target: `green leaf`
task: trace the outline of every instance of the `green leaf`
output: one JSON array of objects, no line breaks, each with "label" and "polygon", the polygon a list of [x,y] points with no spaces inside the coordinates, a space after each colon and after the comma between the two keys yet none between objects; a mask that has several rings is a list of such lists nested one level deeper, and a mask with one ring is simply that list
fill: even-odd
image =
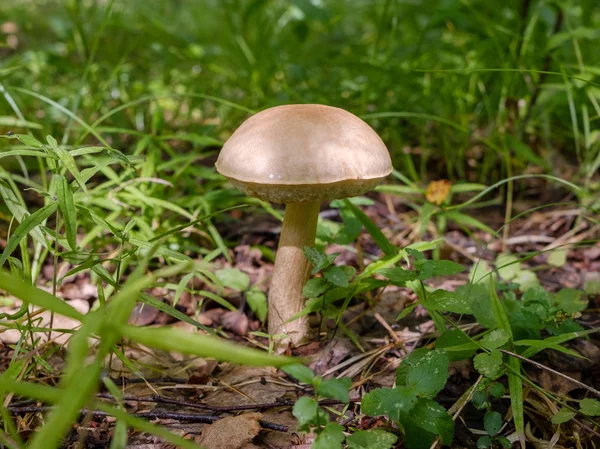
[{"label": "green leaf", "polygon": [[58,209],[58,202],[52,202],[41,208],[24,219],[17,227],[9,239],[0,259],[0,267],[2,267],[12,252],[16,249],[20,242],[25,236],[42,223]]},{"label": "green leaf", "polygon": [[490,353],[492,354],[482,353],[478,354],[474,359],[474,366],[477,371],[486,377],[491,379],[495,379],[501,375],[503,371],[503,363],[502,354],[499,350],[495,350]]},{"label": "green leaf", "polygon": [[312,385],[315,377],[315,373],[309,368],[301,364],[290,364],[292,365],[287,365],[282,368],[284,372],[300,382],[310,385]]},{"label": "green leaf", "polygon": [[527,290],[540,286],[539,281],[535,272],[528,270],[521,270],[518,274],[513,280],[515,282],[519,284],[519,290],[522,292],[526,292]]},{"label": "green leaf", "polygon": [[515,255],[501,254],[497,256],[495,264],[499,274],[501,278],[507,281],[514,279],[518,274],[521,270],[521,265],[518,258]]},{"label": "green leaf", "polygon": [[505,330],[501,329],[496,329],[485,335],[481,340],[481,345],[485,348],[489,350],[493,350],[499,348],[504,345],[510,340],[510,336]]},{"label": "green leaf", "polygon": [[[462,330],[454,329],[443,333],[435,340],[435,349],[445,349],[457,346],[471,343],[471,341]],[[459,351],[446,351],[450,362],[471,358],[474,354],[477,347],[476,348]]]},{"label": "green leaf", "polygon": [[443,213],[447,219],[451,220],[460,225],[473,228],[482,230],[494,236],[495,231],[485,224],[479,220],[470,215],[464,214],[460,212],[456,211],[447,211]]},{"label": "green leaf", "polygon": [[345,204],[354,214],[373,238],[381,250],[387,255],[393,255],[398,252],[398,248],[392,244],[373,221],[363,212],[356,206],[347,199],[344,199]]},{"label": "green leaf", "polygon": [[15,137],[21,142],[25,145],[35,148],[41,149],[44,145],[38,140],[32,136],[23,134],[17,134]]},{"label": "green leaf", "polygon": [[314,275],[328,267],[332,264],[336,257],[342,253],[335,253],[328,255],[321,251],[316,248],[305,246],[303,249],[304,254],[307,259],[313,266],[312,275]]},{"label": "green leaf", "polygon": [[562,407],[557,413],[552,416],[551,422],[554,424],[561,424],[565,423],[569,421],[574,417],[576,416],[576,412],[573,411],[565,407]]},{"label": "green leaf", "polygon": [[[140,294],[140,301],[145,304],[149,305],[179,320],[187,323],[198,328],[208,332],[214,334],[214,330],[198,323],[197,321],[178,310],[174,307],[148,294]],[[92,270],[98,275],[102,274],[102,279],[110,283],[114,281],[108,272],[100,265],[96,265]],[[100,267],[103,271],[96,269]]]},{"label": "green leaf", "polygon": [[560,352],[570,355],[577,358],[585,358],[580,354],[574,351],[567,348],[563,347],[558,344],[549,341],[551,337],[544,340],[537,340],[529,339],[519,340],[513,343],[516,346],[524,346],[532,348],[536,348],[540,350],[545,349],[553,349]]},{"label": "green leaf", "polygon": [[416,404],[410,412],[411,418],[422,428],[429,432],[439,435],[444,444],[450,445],[452,441],[454,433],[454,423],[451,416],[447,412],[445,408],[436,402],[430,399],[419,399]]},{"label": "green leaf", "polygon": [[600,416],[600,401],[595,399],[587,398],[580,401],[580,412],[588,416]]},{"label": "green leaf", "polygon": [[493,436],[497,434],[500,430],[503,424],[502,416],[498,412],[494,411],[488,411],[484,417],[484,428],[488,434],[488,435]]},{"label": "green leaf", "polygon": [[374,429],[376,430],[356,431],[345,439],[349,449],[391,449],[398,438],[393,434],[392,434],[383,430]]},{"label": "green leaf", "polygon": [[343,432],[344,428],[340,425],[334,422],[329,422],[325,427],[318,435],[313,444],[311,449],[342,449],[342,444],[345,438],[345,436]]},{"label": "green leaf", "polygon": [[480,449],[484,449],[491,448],[492,446],[492,439],[489,435],[485,435],[481,437],[480,437],[477,442],[477,448]]},{"label": "green leaf", "polygon": [[267,316],[268,307],[267,304],[267,298],[264,292],[256,288],[252,288],[245,292],[245,296],[248,304],[250,308],[255,314],[261,322],[264,322]]},{"label": "green leaf", "polygon": [[471,404],[478,409],[483,409],[488,407],[491,406],[488,396],[484,391],[475,391],[471,399]]},{"label": "green leaf", "polygon": [[508,334],[510,339],[512,340],[512,332],[509,319],[503,306],[497,294],[495,289],[493,280],[490,280],[489,285],[489,292],[490,296],[491,308],[493,312],[497,327],[504,330]]},{"label": "green leaf", "polygon": [[411,413],[401,413],[400,421],[405,433],[404,438],[404,442],[408,449],[429,449],[435,438],[435,433],[430,432],[421,427],[419,423],[414,418]]},{"label": "green leaf", "polygon": [[59,206],[65,223],[65,230],[67,241],[72,251],[77,249],[76,235],[77,231],[77,219],[75,207],[74,205],[73,194],[65,177],[61,175],[55,175],[56,186]]},{"label": "green leaf", "polygon": [[424,307],[428,310],[443,312],[450,312],[458,314],[471,314],[471,305],[467,296],[458,293],[440,289],[439,289],[427,295],[426,299],[421,302]]},{"label": "green leaf", "polygon": [[[25,208],[21,200],[17,196],[4,181],[0,180],[0,196],[4,201],[9,211],[18,222],[21,222],[30,215],[29,211]],[[44,237],[38,226],[30,231],[31,237],[45,248],[47,247]]]},{"label": "green leaf", "polygon": [[31,156],[45,158],[51,158],[52,156],[47,153],[43,151],[37,150],[30,150],[23,149],[19,150],[6,151],[0,152],[0,159],[15,156]]},{"label": "green leaf", "polygon": [[87,191],[84,180],[78,168],[73,155],[63,148],[59,146],[57,141],[52,136],[48,135],[46,139],[50,147],[62,163],[62,164],[73,176],[77,182],[80,188],[85,192]]},{"label": "green leaf", "polygon": [[315,388],[316,392],[325,397],[338,400],[345,403],[349,402],[349,390],[351,386],[352,382],[350,378],[346,377],[339,379],[333,378],[324,380],[319,384]]},{"label": "green leaf", "polygon": [[546,44],[547,51],[552,50],[560,46],[566,42],[570,40],[596,39],[598,36],[598,31],[596,28],[580,26],[575,28],[572,28],[567,31],[560,32],[553,35],[549,38]]},{"label": "green leaf", "polygon": [[447,353],[442,350],[430,350],[425,348],[421,348],[410,353],[401,363],[396,374],[396,379],[397,385],[405,385],[418,395],[428,398],[433,398],[445,386],[448,376],[449,359]]},{"label": "green leaf", "polygon": [[564,249],[554,249],[548,256],[547,261],[549,265],[556,267],[562,267],[565,265],[567,258],[567,251]]},{"label": "green leaf", "polygon": [[347,287],[349,284],[349,278],[345,270],[341,267],[337,266],[333,266],[326,269],[323,273],[324,277],[332,284],[338,287]]},{"label": "green leaf", "polygon": [[404,386],[399,386],[395,388],[381,388],[375,389],[364,395],[361,400],[361,412],[370,416],[379,416],[384,415],[389,417],[393,420],[398,420],[400,416],[400,412],[410,412],[417,400],[416,393],[409,388]]},{"label": "green leaf", "polygon": [[416,280],[418,275],[416,271],[407,270],[398,267],[394,268],[386,268],[378,270],[377,273],[381,275],[390,279],[391,283],[398,286],[404,286],[407,281]]},{"label": "green leaf", "polygon": [[471,306],[471,312],[479,324],[488,329],[492,329],[496,327],[496,322],[493,311],[491,307],[491,302],[489,290],[482,282],[477,284],[469,284],[457,288],[456,292],[466,296],[470,302]]},{"label": "green leaf", "polygon": [[167,351],[172,351],[230,362],[238,364],[245,364],[255,366],[271,366],[282,367],[294,362],[293,358],[270,355],[262,351],[229,342],[216,337],[196,334],[176,328],[141,328],[129,326],[119,328],[124,337],[131,339],[146,346]]},{"label": "green leaf", "polygon": [[497,382],[493,384],[492,384],[489,389],[490,395],[496,399],[497,400],[501,398],[506,392],[506,390],[503,384]]},{"label": "green leaf", "polygon": [[237,269],[233,268],[225,268],[214,272],[218,280],[226,287],[239,291],[243,291],[247,290],[250,284],[250,280],[247,274]]},{"label": "green leaf", "polygon": [[298,420],[300,428],[312,422],[317,418],[318,407],[318,403],[313,399],[306,396],[302,396],[294,404],[292,412],[294,416]]},{"label": "green leaf", "polygon": [[520,443],[523,448],[525,447],[524,416],[524,407],[523,388],[522,381],[519,375],[521,371],[521,367],[520,360],[514,357],[509,357],[508,364],[508,382],[512,408],[513,412],[513,420],[516,432],[519,438]]},{"label": "green leaf", "polygon": [[320,296],[331,287],[325,278],[313,278],[308,281],[303,288],[302,293],[305,298],[316,298]]},{"label": "green leaf", "polygon": [[[547,342],[552,343],[558,345],[565,342],[569,341],[573,339],[583,337],[596,332],[599,330],[598,328],[580,332],[572,332],[550,337],[541,341],[543,343]],[[543,348],[530,347],[523,353],[523,357],[529,358],[541,351]]]},{"label": "green leaf", "polygon": [[482,282],[483,283],[488,283],[490,278],[495,279],[495,274],[491,269],[488,263],[480,259],[469,271],[469,281],[474,284]]},{"label": "green leaf", "polygon": [[496,439],[496,440],[504,449],[508,449],[512,448],[512,444],[510,440],[507,438],[503,436],[498,436]]},{"label": "green leaf", "polygon": [[586,309],[588,305],[588,300],[583,298],[584,292],[580,290],[567,288],[561,290],[555,295],[555,300],[559,307],[565,312],[570,314],[574,314],[582,311]]},{"label": "green leaf", "polygon": [[432,277],[453,275],[461,272],[465,269],[462,265],[448,260],[425,260],[427,261],[415,265],[419,270],[418,280],[426,280],[432,278]]}]

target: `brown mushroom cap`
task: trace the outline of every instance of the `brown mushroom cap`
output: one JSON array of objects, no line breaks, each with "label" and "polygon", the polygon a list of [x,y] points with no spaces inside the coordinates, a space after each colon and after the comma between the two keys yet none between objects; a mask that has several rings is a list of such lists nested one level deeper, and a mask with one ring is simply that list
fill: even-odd
[{"label": "brown mushroom cap", "polygon": [[248,195],[277,203],[293,203],[313,201],[323,201],[360,195],[372,189],[392,171],[390,156],[384,143],[371,127],[354,115],[342,109],[321,105],[281,105],[265,110],[249,118],[236,130],[223,147],[216,163],[217,171],[226,177],[239,189]]}]

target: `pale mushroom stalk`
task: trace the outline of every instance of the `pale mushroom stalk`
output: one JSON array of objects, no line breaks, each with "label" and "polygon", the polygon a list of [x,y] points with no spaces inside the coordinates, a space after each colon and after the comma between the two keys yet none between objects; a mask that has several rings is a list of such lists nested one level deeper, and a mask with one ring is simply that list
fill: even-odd
[{"label": "pale mushroom stalk", "polygon": [[306,342],[309,335],[308,317],[304,316],[289,322],[291,318],[303,309],[305,301],[302,294],[303,286],[310,276],[311,266],[303,252],[304,246],[314,246],[320,202],[309,202],[307,203],[293,203],[287,204],[269,293],[269,304],[268,313],[269,333],[274,336],[285,335],[282,339],[276,341],[276,347],[287,347],[290,342],[295,346]]}]

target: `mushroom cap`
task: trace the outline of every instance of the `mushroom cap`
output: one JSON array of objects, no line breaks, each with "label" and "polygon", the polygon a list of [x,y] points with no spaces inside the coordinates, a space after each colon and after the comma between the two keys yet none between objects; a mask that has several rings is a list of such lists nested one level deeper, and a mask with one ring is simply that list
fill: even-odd
[{"label": "mushroom cap", "polygon": [[323,201],[360,195],[372,189],[392,171],[391,159],[384,143],[371,127],[359,118],[344,110],[324,105],[308,104],[278,106],[260,112],[246,120],[225,143],[216,162],[216,169],[239,189],[250,196],[277,203],[290,203],[314,201]]}]

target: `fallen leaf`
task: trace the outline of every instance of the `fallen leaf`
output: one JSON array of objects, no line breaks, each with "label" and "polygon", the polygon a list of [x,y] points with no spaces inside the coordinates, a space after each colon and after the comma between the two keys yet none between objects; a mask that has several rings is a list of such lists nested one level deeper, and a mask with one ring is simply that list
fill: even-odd
[{"label": "fallen leaf", "polygon": [[252,441],[258,434],[262,430],[258,421],[262,418],[262,414],[258,413],[248,413],[242,415],[224,418],[206,427],[199,441],[200,444],[207,449],[240,449]]}]

